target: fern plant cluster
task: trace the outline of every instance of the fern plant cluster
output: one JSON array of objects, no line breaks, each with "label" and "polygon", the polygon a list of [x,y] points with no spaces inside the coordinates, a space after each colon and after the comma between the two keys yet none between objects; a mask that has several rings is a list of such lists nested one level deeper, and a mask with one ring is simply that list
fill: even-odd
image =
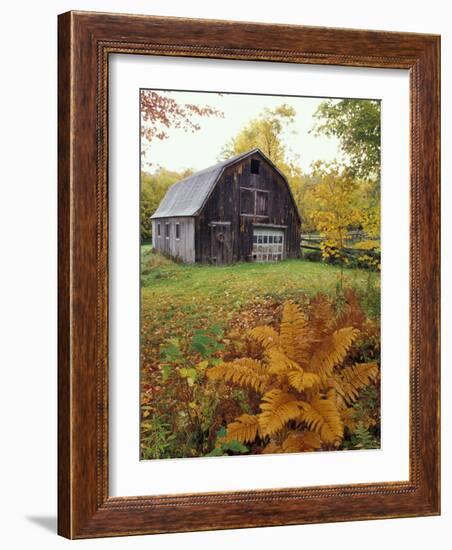
[{"label": "fern plant cluster", "polygon": [[345,434],[357,433],[355,440],[366,446],[370,436],[368,431],[378,421],[359,407],[361,393],[379,382],[379,358],[373,347],[363,353],[360,339],[378,338],[378,328],[367,320],[355,295],[350,292],[340,313],[335,312],[332,302],[322,294],[312,299],[305,308],[293,302],[284,302],[280,327],[258,326],[246,332],[247,355],[209,367],[206,372],[210,380],[241,388],[248,393],[250,403],[257,403],[253,410],[241,414],[226,425],[226,432],[216,443],[221,446],[233,441],[252,446],[264,453],[282,453],[351,448],[343,443]]}]

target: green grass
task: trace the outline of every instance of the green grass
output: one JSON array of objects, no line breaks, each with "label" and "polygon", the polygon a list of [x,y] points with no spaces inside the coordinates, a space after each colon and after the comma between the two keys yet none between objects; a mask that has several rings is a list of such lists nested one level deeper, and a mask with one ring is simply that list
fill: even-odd
[{"label": "green grass", "polygon": [[[295,259],[276,263],[239,263],[222,267],[203,265],[186,265],[174,262],[152,251],[150,245],[143,245],[141,254],[142,354],[143,362],[148,363],[151,354],[155,358],[156,348],[169,338],[186,337],[195,330],[214,324],[226,325],[241,309],[270,300],[281,302],[288,299],[298,300],[320,292],[335,296],[340,276],[340,267],[326,264]],[[344,269],[343,285],[355,288],[364,299],[363,304],[370,316],[374,317],[379,305],[379,274],[360,269]],[[365,301],[369,296],[369,282],[373,290],[373,299]]]},{"label": "green grass", "polygon": [[[195,302],[200,305],[207,300],[213,300],[217,303],[229,304],[234,307],[249,301],[262,298],[293,298],[302,293],[312,295],[318,292],[332,293],[336,291],[336,287],[340,277],[340,267],[314,262],[295,259],[276,263],[241,263],[220,267],[204,265],[189,265],[179,264],[152,252],[150,245],[143,245],[142,250],[142,300],[168,301],[174,304],[185,304]],[[344,269],[344,286],[351,286],[364,293],[368,283],[369,271],[361,269]]]}]

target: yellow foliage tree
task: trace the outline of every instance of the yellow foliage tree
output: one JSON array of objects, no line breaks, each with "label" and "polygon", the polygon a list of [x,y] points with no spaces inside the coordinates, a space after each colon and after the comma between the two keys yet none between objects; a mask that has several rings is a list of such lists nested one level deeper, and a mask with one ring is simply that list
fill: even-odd
[{"label": "yellow foliage tree", "polygon": [[358,181],[345,172],[341,171],[339,167],[334,165],[324,165],[317,163],[314,172],[320,181],[311,192],[312,211],[310,215],[318,231],[323,238],[322,249],[324,257],[339,255],[346,246],[348,230],[350,226],[363,224],[363,207],[365,203],[362,199],[360,186]]},{"label": "yellow foliage tree", "polygon": [[286,151],[282,139],[285,129],[293,123],[295,119],[296,112],[294,108],[287,104],[282,104],[272,109],[266,108],[255,118],[250,120],[240,131],[237,136],[229,140],[222,149],[220,156],[221,160],[230,158],[248,151],[253,148],[258,148],[280,169],[285,173],[287,168]]},{"label": "yellow foliage tree", "polygon": [[[305,211],[322,238],[321,244],[322,254],[325,259],[337,259],[341,261],[341,265],[346,264],[350,261],[350,253],[346,250],[352,247],[357,249],[366,248],[370,251],[378,252],[380,235],[380,201],[372,194],[373,187],[369,182],[361,181],[352,176],[350,172],[335,164],[326,164],[319,162],[313,167],[313,173],[320,181],[307,193]],[[360,228],[368,235],[368,240],[353,246],[348,240],[350,228]],[[379,261],[374,259],[370,254],[360,256],[360,262],[373,267],[379,267]]]},{"label": "yellow foliage tree", "polygon": [[259,326],[248,331],[247,338],[257,346],[259,358],[244,357],[208,368],[207,375],[212,380],[226,381],[256,393],[260,396],[260,411],[255,414],[243,414],[229,424],[223,441],[235,440],[248,444],[259,440],[265,453],[298,452],[339,447],[344,436],[344,426],[353,427],[352,405],[359,397],[359,392],[379,376],[379,367],[377,363],[346,364],[346,357],[353,343],[358,337],[363,320],[354,307],[335,320],[330,302],[322,295],[311,300],[309,315],[305,314],[297,304],[285,302],[279,332],[268,326]]}]

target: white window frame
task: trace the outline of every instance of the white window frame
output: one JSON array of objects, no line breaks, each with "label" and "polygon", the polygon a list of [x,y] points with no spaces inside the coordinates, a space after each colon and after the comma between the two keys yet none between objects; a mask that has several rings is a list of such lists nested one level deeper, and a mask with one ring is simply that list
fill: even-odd
[{"label": "white window frame", "polygon": [[[252,259],[256,262],[262,262],[281,261],[285,259],[285,233],[284,229],[278,228],[273,228],[257,227],[253,229],[253,238]],[[278,241],[276,242],[269,243],[269,237],[272,237],[272,241],[274,241],[274,237],[278,237]],[[256,238],[256,242],[254,242],[255,236]],[[265,239],[268,242],[264,242]]]}]

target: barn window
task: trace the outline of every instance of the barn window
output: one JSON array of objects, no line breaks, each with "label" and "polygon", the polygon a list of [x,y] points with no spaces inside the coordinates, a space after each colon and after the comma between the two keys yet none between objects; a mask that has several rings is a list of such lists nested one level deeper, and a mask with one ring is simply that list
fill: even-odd
[{"label": "barn window", "polygon": [[160,237],[161,235],[161,224],[159,223],[157,223],[157,236]]},{"label": "barn window", "polygon": [[255,198],[256,204],[256,215],[265,216],[269,215],[268,214],[268,193],[266,192],[260,191],[256,191],[256,200]]},{"label": "barn window", "polygon": [[284,230],[280,229],[266,228],[262,227],[253,229],[253,243],[252,256],[253,260],[258,262],[279,261],[284,259]]},{"label": "barn window", "polygon": [[254,191],[250,189],[241,188],[241,214],[254,214],[255,204],[254,195]]},{"label": "barn window", "polygon": [[178,223],[176,223],[175,226],[176,240],[179,240],[180,238],[180,224]]},{"label": "barn window", "polygon": [[259,174],[260,162],[258,159],[251,159],[251,164],[250,168],[251,174]]},{"label": "barn window", "polygon": [[241,198],[240,211],[241,215],[247,215],[264,217],[268,216],[269,195],[268,191],[242,187],[240,198]]},{"label": "barn window", "polygon": [[169,223],[165,223],[165,238],[169,239],[170,233],[170,225]]}]

